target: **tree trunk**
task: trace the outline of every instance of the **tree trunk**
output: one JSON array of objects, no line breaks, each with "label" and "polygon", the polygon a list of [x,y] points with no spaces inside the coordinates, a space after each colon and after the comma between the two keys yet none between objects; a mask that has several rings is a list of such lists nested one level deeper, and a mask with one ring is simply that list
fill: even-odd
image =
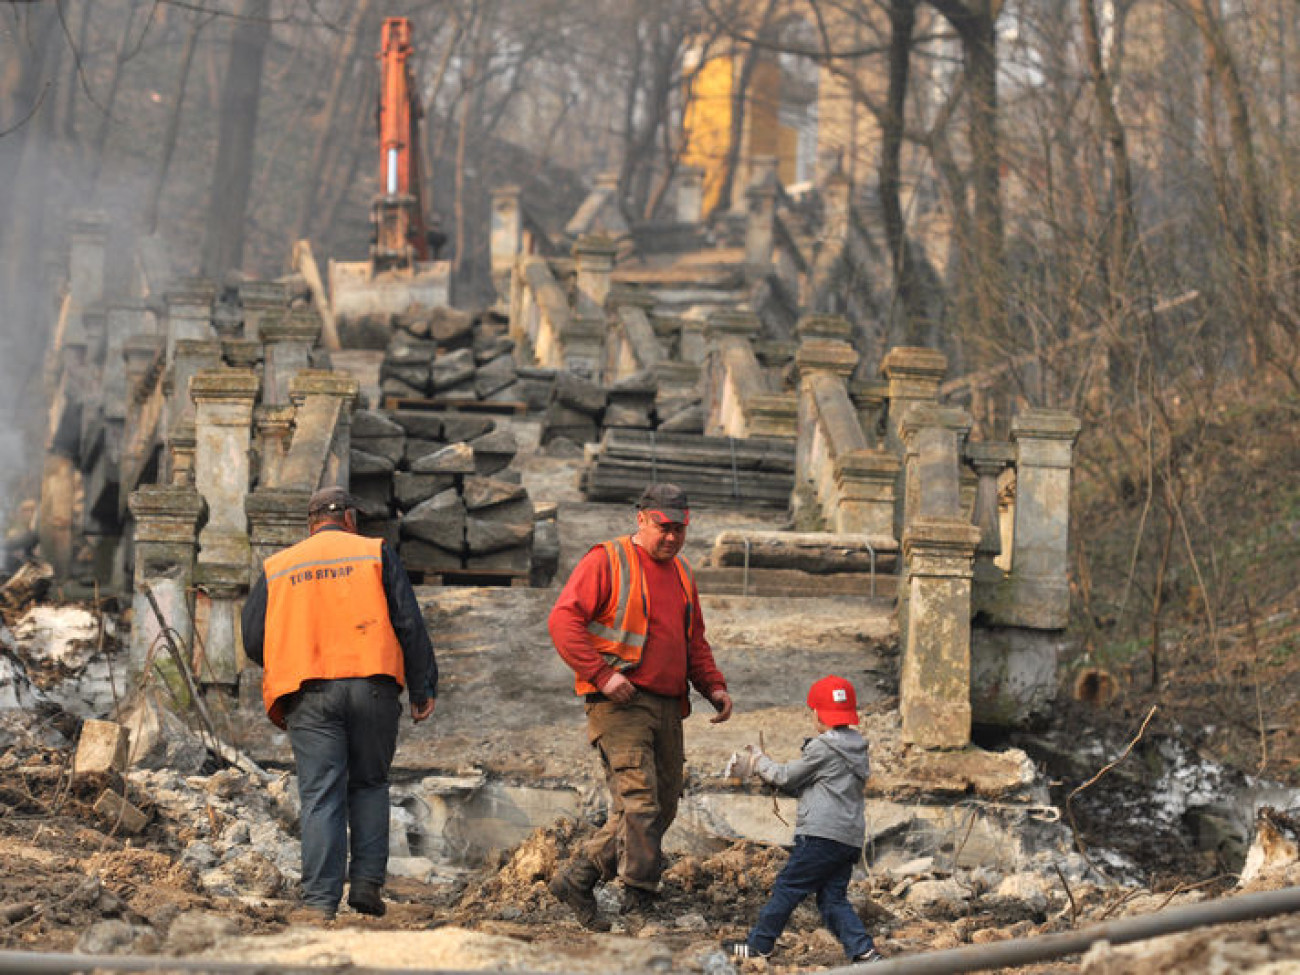
[{"label": "tree trunk", "polygon": [[237,21],[232,33],[228,66],[222,90],[218,137],[218,149],[212,184],[201,266],[204,276],[219,279],[229,270],[239,268],[243,260],[245,212],[247,208],[253,170],[253,157],[265,52],[270,33],[270,0],[242,0]]},{"label": "tree trunk", "polygon": [[890,256],[895,291],[901,304],[902,313],[901,345],[925,345],[925,309],[903,215],[900,197],[901,177],[901,155],[903,143],[906,99],[909,83],[910,55],[916,16],[915,0],[893,0],[889,7],[890,29],[888,64],[888,86],[884,111],[880,114],[881,136],[881,154],[879,168],[879,189],[883,224]]},{"label": "tree trunk", "polygon": [[294,224],[293,239],[308,236],[315,210],[314,205],[324,170],[326,155],[341,103],[344,86],[357,57],[358,39],[362,33],[361,28],[368,11],[370,0],[357,0],[352,11],[352,16],[344,31],[333,58],[334,68],[325,102],[315,125],[316,132],[310,161],[306,171],[300,177],[301,194]]},{"label": "tree trunk", "polygon": [[110,129],[115,120],[112,115],[121,83],[127,48],[131,40],[137,13],[140,8],[140,0],[132,0],[126,18],[125,24],[113,62],[110,84],[100,107],[100,119],[91,150],[92,168],[85,195],[87,200],[94,200],[105,158]]},{"label": "tree trunk", "polygon": [[187,35],[178,74],[176,95],[164,135],[161,154],[144,213],[143,225],[148,235],[156,232],[160,200],[166,181],[178,137],[184,101],[199,36],[203,29],[213,18],[209,16],[195,22]]}]

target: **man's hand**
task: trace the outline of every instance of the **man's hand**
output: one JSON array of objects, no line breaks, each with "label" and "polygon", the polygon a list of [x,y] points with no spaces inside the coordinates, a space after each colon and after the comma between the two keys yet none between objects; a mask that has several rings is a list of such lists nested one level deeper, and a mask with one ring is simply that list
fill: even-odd
[{"label": "man's hand", "polygon": [[414,723],[419,723],[430,717],[434,710],[436,700],[433,698],[429,698],[422,704],[418,704],[411,702],[410,707],[411,716]]},{"label": "man's hand", "polygon": [[600,687],[601,694],[618,704],[627,704],[632,700],[636,692],[635,686],[619,672],[614,672]]},{"label": "man's hand", "polygon": [[709,695],[709,699],[718,713],[709,720],[715,724],[725,722],[730,718],[733,708],[733,702],[726,690],[718,690]]}]

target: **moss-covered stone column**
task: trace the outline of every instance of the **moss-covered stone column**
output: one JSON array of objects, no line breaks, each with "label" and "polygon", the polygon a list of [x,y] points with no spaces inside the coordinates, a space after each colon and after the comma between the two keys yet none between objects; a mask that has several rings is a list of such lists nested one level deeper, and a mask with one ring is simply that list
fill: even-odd
[{"label": "moss-covered stone column", "polygon": [[910,522],[903,539],[903,558],[907,565],[907,624],[905,628],[900,693],[903,740],[928,748],[960,748],[969,744],[971,720],[970,687],[970,584],[974,550],[979,538],[979,529],[960,518],[918,517]]},{"label": "moss-covered stone column", "polygon": [[198,531],[206,515],[206,506],[202,497],[192,486],[147,485],[131,493],[128,504],[134,523],[133,621],[128,663],[134,677],[143,673],[151,651],[165,659],[165,651],[154,651],[161,629],[145,594],[146,586],[152,591],[163,613],[165,624],[174,631],[179,643],[186,647],[193,642],[189,593],[193,583]]}]

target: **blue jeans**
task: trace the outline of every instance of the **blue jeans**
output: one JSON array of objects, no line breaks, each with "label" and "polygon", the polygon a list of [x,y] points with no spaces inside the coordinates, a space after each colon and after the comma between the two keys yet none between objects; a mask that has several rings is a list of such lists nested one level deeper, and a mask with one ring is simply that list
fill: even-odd
[{"label": "blue jeans", "polygon": [[[287,709],[286,719],[296,762],[301,810],[302,881],[304,905],[335,911],[342,897],[345,877],[385,883],[389,845],[389,771],[395,750],[401,709],[399,685],[387,678],[349,678],[308,682]],[[348,867],[349,829],[351,862]]]},{"label": "blue jeans", "polygon": [[840,942],[851,959],[871,949],[875,945],[847,898],[847,889],[860,849],[821,837],[796,835],[793,850],[787,863],[778,876],[771,896],[748,935],[747,942],[752,951],[769,954],[794,911],[806,896],[814,892],[823,923]]}]

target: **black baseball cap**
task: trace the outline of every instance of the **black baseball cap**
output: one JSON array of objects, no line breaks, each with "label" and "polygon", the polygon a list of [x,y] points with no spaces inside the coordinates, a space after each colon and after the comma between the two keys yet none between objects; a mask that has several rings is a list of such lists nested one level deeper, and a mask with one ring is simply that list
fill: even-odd
[{"label": "black baseball cap", "polygon": [[689,505],[686,493],[677,485],[669,483],[650,484],[643,493],[637,503],[637,510],[648,512],[657,521],[663,523],[689,524]]},{"label": "black baseball cap", "polygon": [[344,488],[337,486],[330,486],[318,490],[312,494],[308,504],[308,515],[312,516],[328,512],[342,512],[360,507],[355,499]]}]

